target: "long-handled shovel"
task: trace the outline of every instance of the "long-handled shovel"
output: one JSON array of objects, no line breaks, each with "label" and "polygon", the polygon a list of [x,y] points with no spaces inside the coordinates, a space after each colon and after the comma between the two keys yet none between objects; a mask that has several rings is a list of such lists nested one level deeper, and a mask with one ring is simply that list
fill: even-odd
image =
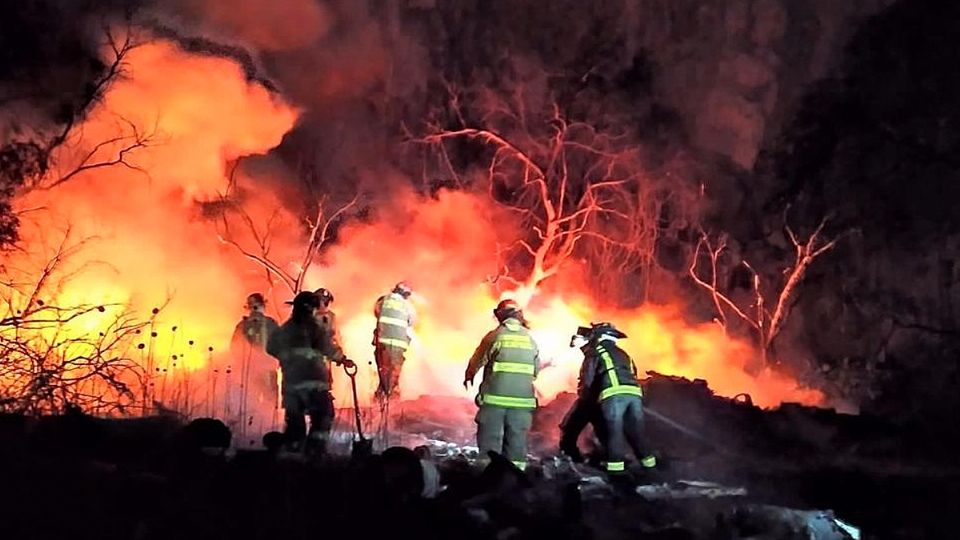
[{"label": "long-handled shovel", "polygon": [[350,367],[345,365],[344,369],[351,381],[356,425],[358,438],[354,442],[351,451],[351,458],[355,460],[366,458],[372,454],[373,446],[373,440],[366,439],[363,432],[358,397],[356,381],[356,375],[358,371],[356,364],[354,364]]}]

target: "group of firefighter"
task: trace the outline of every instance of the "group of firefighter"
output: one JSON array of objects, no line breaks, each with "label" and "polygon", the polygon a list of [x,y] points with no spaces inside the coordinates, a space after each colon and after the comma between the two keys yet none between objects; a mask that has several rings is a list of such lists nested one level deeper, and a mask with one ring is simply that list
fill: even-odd
[{"label": "group of firefighter", "polygon": [[[251,294],[247,300],[248,315],[237,325],[233,338],[262,349],[278,361],[282,377],[281,392],[284,415],[284,440],[288,449],[314,456],[324,455],[335,414],[332,393],[332,363],[351,370],[357,366],[340,347],[331,292],[324,288],[300,292],[289,304],[293,306],[290,318],[281,325],[264,313],[266,301],[260,293]],[[577,445],[580,433],[591,423],[604,449],[606,470],[613,475],[626,472],[627,449],[631,450],[642,468],[655,468],[656,459],[644,445],[642,392],[634,362],[616,343],[627,336],[611,323],[594,323],[587,327],[579,327],[569,343],[583,352],[576,400],[561,424],[560,450],[574,461],[583,461]],[[480,370],[484,372],[476,398],[477,440],[481,462],[487,460],[491,451],[503,456],[522,470],[526,468],[527,441],[537,403],[534,382],[540,370],[539,351],[520,306],[514,300],[503,300],[492,311],[499,325],[484,336],[467,364],[463,384],[468,390]],[[401,282],[375,302],[374,311],[377,321],[373,339],[379,382],[375,397],[382,403],[397,398],[400,374],[416,320],[409,284]]]}]

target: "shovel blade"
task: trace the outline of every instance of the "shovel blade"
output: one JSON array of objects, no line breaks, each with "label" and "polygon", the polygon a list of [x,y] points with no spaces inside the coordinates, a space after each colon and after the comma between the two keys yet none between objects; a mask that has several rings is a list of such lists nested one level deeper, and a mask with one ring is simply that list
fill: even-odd
[{"label": "shovel blade", "polygon": [[365,459],[371,456],[373,452],[373,439],[360,439],[354,441],[351,451],[351,460],[360,460]]}]

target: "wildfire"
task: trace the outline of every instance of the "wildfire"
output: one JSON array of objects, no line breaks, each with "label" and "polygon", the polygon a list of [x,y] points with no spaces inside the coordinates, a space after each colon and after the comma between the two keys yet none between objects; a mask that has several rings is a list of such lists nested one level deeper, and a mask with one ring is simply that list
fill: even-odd
[{"label": "wildfire", "polygon": [[[336,304],[347,354],[363,363],[372,359],[371,334],[374,325],[371,302],[402,278],[411,281],[417,290],[416,300],[420,321],[400,382],[403,396],[413,398],[423,395],[454,395],[472,398],[475,390],[465,391],[461,385],[466,362],[483,336],[497,324],[491,311],[501,297],[517,296],[508,291],[496,296],[486,278],[496,267],[496,231],[490,223],[505,223],[492,218],[494,211],[480,197],[462,192],[443,192],[438,198],[425,200],[407,194],[391,210],[395,219],[347,228],[340,243],[330,250],[328,265],[310,276],[310,282],[333,289],[338,295]],[[679,306],[646,306],[630,310],[609,309],[590,300],[575,279],[569,279],[564,294],[541,292],[533,296],[525,311],[540,349],[543,368],[536,385],[542,403],[550,402],[559,392],[575,390],[582,354],[568,345],[577,327],[600,319],[614,322],[630,336],[621,344],[633,356],[641,371],[651,370],[672,375],[707,379],[716,392],[729,397],[746,391],[760,406],[774,406],[785,400],[816,404],[823,398],[817,391],[799,388],[793,379],[772,373],[754,378],[743,367],[756,353],[748,344],[725,335],[720,327],[712,323],[693,325],[685,322]],[[376,372],[372,366],[361,372],[362,399],[368,400],[375,388]],[[338,398],[349,403],[348,381],[341,377],[336,384]]]},{"label": "wildfire", "polygon": [[[30,191],[15,202],[23,214],[22,244],[29,250],[13,253],[7,260],[8,268],[33,268],[33,276],[20,276],[25,283],[37,282],[44,264],[57,256],[62,237],[69,229],[68,247],[83,243],[61,262],[58,273],[45,283],[40,300],[56,306],[127,304],[143,319],[153,323],[131,338],[130,348],[113,351],[149,363],[159,375],[165,369],[198,369],[207,364],[208,348],[224,351],[247,291],[242,264],[233,252],[222,246],[200,215],[195,199],[213,196],[225,186],[228,160],[270,150],[293,126],[298,113],[259,85],[249,83],[238,65],[225,59],[187,54],[170,42],[154,41],[129,51],[125,78],[115,81],[102,102],[77,129],[57,157],[57,170],[50,172],[54,179],[82,163],[104,163],[123,158],[123,164],[92,168],[55,187]],[[91,313],[57,330],[61,333],[93,333]],[[106,328],[109,310],[98,324]],[[161,315],[154,317],[151,310],[162,307]]]},{"label": "wildfire", "polygon": [[[46,300],[62,304],[129,304],[144,314],[161,305],[163,309],[131,342],[126,353],[152,370],[157,390],[177,373],[181,390],[193,379],[193,412],[211,411],[210,370],[238,364],[225,353],[246,294],[260,289],[273,298],[269,309],[283,322],[288,294],[281,287],[269,291],[264,272],[219,240],[214,224],[200,213],[198,201],[214,199],[227,188],[229,162],[241,156],[266,153],[295,125],[298,111],[252,81],[231,60],[187,54],[168,42],[156,41],[131,51],[128,77],[116,83],[58,160],[64,167],[91,152],[106,159],[122,150],[124,141],[97,145],[132,129],[147,141],[126,155],[125,165],[90,170],[53,189],[32,191],[16,201],[21,209],[44,207],[45,212],[32,214],[23,234],[33,259],[52,256],[51,245],[41,237],[69,228],[74,238],[92,238],[70,265],[81,270]],[[431,199],[412,193],[402,180],[384,182],[383,189],[395,193],[368,222],[347,225],[306,278],[306,288],[326,287],[334,291],[342,341],[349,356],[365,367],[372,360],[373,302],[399,280],[408,280],[415,288],[419,320],[416,337],[400,382],[404,398],[425,394],[474,397],[461,387],[465,363],[483,335],[495,326],[491,311],[500,296],[489,283],[498,270],[497,243],[515,231],[513,220],[490,204],[485,194],[446,190]],[[684,321],[679,305],[613,310],[589,300],[575,279],[561,293],[535,293],[526,309],[545,365],[537,385],[543,403],[575,387],[581,354],[569,348],[569,336],[579,325],[598,320],[613,321],[631,337],[623,342],[641,369],[705,379],[721,394],[750,393],[758,404],[770,406],[785,400],[817,403],[822,397],[781,376],[751,377],[742,367],[754,352],[747,344],[727,336],[714,324],[693,325]],[[303,239],[294,215],[286,215],[291,226],[274,237],[276,257],[292,267]],[[264,201],[279,201],[263,178],[249,173],[243,179],[253,200],[252,218],[266,221]],[[360,369],[361,400],[368,401],[375,386],[375,368]],[[337,372],[334,391],[340,405],[350,404],[349,382]],[[87,318],[67,330],[76,333],[96,333],[98,325]]]}]

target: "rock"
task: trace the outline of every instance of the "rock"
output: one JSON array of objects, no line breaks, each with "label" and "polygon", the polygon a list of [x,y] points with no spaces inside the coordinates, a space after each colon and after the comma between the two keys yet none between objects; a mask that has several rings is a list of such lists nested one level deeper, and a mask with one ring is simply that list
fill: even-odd
[{"label": "rock", "polygon": [[285,441],[283,433],[275,431],[272,431],[265,434],[262,439],[263,446],[270,452],[275,452],[279,451]]},{"label": "rock", "polygon": [[815,510],[811,511],[799,510],[767,505],[745,505],[736,508],[730,513],[721,518],[734,534],[742,532],[754,537],[805,540],[859,540],[860,535],[859,529],[836,518],[832,511]]},{"label": "rock", "polygon": [[420,495],[425,498],[435,498],[441,490],[440,483],[440,474],[438,469],[434,463],[427,460],[421,459],[420,462],[423,479],[423,488]]},{"label": "rock", "polygon": [[581,500],[587,501],[590,500],[604,500],[612,498],[614,495],[613,487],[607,482],[605,477],[597,475],[585,476],[581,478],[577,485]]},{"label": "rock", "polygon": [[[383,479],[387,494],[392,500],[405,501],[422,496],[423,493],[433,489],[438,489],[439,481],[435,480],[436,486],[425,486],[429,474],[424,472],[423,463],[412,450],[402,447],[391,447],[384,451],[381,457]],[[437,479],[440,473],[436,473]]]},{"label": "rock", "polygon": [[202,449],[216,449],[224,452],[229,447],[233,436],[230,430],[221,420],[210,418],[199,418],[190,422],[183,430],[182,435],[184,444],[189,448]]},{"label": "rock", "polygon": [[747,495],[747,489],[743,487],[730,487],[711,482],[692,480],[681,480],[670,484],[665,483],[637,486],[636,493],[649,500],[666,499],[679,499],[702,498],[714,499],[720,497],[742,497]]}]

